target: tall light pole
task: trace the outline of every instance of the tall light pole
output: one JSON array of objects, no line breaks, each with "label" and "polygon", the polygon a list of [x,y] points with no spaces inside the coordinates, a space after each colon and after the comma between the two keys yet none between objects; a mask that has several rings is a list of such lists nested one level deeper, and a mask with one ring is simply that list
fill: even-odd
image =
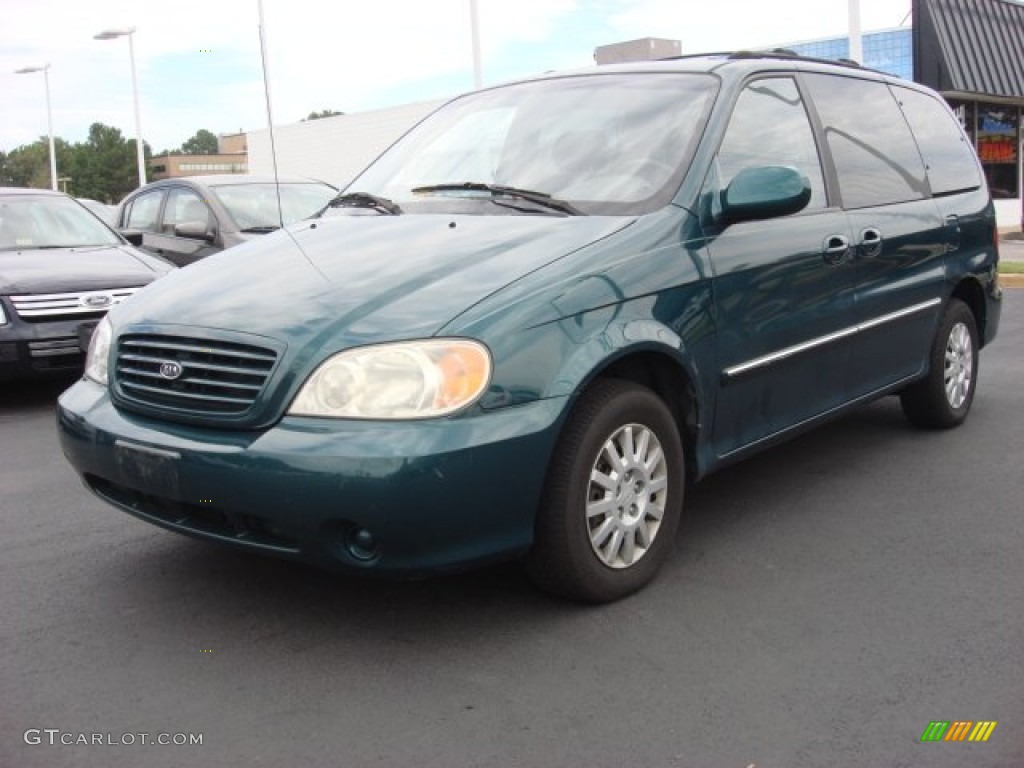
[{"label": "tall light pole", "polygon": [[52,189],[56,191],[58,188],[56,165],[55,144],[52,123],[52,115],[49,86],[48,83],[48,71],[50,64],[48,63],[42,66],[28,67],[15,70],[15,74],[27,74],[43,71],[46,96],[48,130],[49,140],[49,154],[51,181]]},{"label": "tall light pole", "polygon": [[483,83],[480,44],[479,23],[477,0],[470,0],[470,14],[474,79],[474,87],[481,90]]},{"label": "tall light pole", "polygon": [[849,38],[849,58],[859,64],[863,64],[863,50],[861,26],[860,5],[860,0],[848,0]]},{"label": "tall light pole", "polygon": [[136,27],[108,29],[93,36],[96,40],[108,40],[128,36],[130,56],[136,133],[139,187],[146,184],[146,176],[144,150],[142,135],[136,69],[134,55],[133,38]]}]

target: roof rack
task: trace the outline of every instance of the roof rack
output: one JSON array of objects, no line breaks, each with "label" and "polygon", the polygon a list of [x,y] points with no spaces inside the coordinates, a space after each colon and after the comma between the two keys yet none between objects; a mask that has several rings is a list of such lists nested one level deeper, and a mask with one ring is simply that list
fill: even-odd
[{"label": "roof rack", "polygon": [[727,58],[731,56],[733,52],[729,51],[720,51],[718,52],[704,52],[664,57],[654,60],[657,61],[671,61],[701,58],[711,58],[716,57]]},{"label": "roof rack", "polygon": [[862,65],[853,60],[844,58],[836,59],[827,59],[802,55],[792,50],[781,48],[775,48],[770,50],[758,51],[739,51],[729,54],[728,59],[751,59],[774,58],[790,60],[797,60],[809,62],[836,65],[859,69],[865,69]]},{"label": "roof rack", "polygon": [[756,58],[781,58],[808,61],[860,70],[867,69],[851,58],[820,58],[816,56],[806,56],[802,53],[786,48],[772,48],[768,50],[724,50],[701,53],[686,53],[676,56],[667,56],[654,60],[661,61],[677,61],[688,58],[729,58],[733,59]]},{"label": "roof rack", "polygon": [[719,58],[729,60],[773,59],[788,60],[839,66],[889,76],[894,75],[884,71],[866,67],[852,59],[845,58],[829,59],[817,57],[806,56],[789,49],[781,48],[776,48],[768,50],[747,50],[710,52],[687,54],[662,58],[655,61],[673,61],[700,58]]}]

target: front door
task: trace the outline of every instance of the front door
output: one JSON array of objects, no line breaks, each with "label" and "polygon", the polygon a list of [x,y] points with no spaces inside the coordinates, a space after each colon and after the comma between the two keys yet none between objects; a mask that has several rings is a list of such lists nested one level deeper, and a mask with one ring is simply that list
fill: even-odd
[{"label": "front door", "polygon": [[784,165],[797,168],[809,179],[813,195],[807,207],[797,215],[735,224],[720,230],[712,223],[708,233],[708,249],[713,269],[719,351],[720,385],[715,410],[713,433],[717,455],[725,456],[843,404],[850,354],[849,330],[856,325],[853,290],[852,243],[847,216],[839,207],[830,205],[815,139],[800,90],[792,77],[773,76],[750,81],[739,97],[706,186],[705,199],[712,200],[743,168]]},{"label": "front door", "polygon": [[[180,266],[185,266],[222,249],[215,242],[217,231],[216,220],[211,210],[196,192],[184,187],[172,187],[168,194],[159,228],[156,232],[144,234],[143,244],[149,250],[162,256]],[[183,234],[183,227],[188,227],[189,235]]]}]

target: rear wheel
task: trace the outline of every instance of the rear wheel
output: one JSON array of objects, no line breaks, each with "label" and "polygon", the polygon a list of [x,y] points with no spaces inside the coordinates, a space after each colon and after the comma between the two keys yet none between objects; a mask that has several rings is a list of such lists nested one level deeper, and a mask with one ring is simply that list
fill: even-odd
[{"label": "rear wheel", "polygon": [[965,303],[955,298],[950,300],[930,349],[928,376],[901,392],[901,404],[908,421],[922,428],[943,429],[957,426],[965,420],[973,401],[978,372],[978,334],[973,314]]},{"label": "rear wheel", "polygon": [[649,583],[673,546],[681,509],[685,473],[681,438],[670,410],[653,391],[635,384],[614,379],[596,382],[578,401],[555,448],[537,520],[534,546],[527,565],[537,585],[556,594],[588,602],[607,602],[626,595]]}]

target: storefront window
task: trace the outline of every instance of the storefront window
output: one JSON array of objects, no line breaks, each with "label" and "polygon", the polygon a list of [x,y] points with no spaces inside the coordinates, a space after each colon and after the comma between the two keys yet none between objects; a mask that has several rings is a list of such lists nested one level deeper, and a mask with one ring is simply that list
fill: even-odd
[{"label": "storefront window", "polygon": [[955,100],[949,100],[949,105],[969,138],[971,142],[972,146],[976,146],[975,139],[975,104],[972,102],[963,102]]},{"label": "storefront window", "polygon": [[1017,107],[987,104],[977,104],[977,149],[993,198],[1015,198],[1019,196],[1018,183],[1018,150],[1020,121]]}]

